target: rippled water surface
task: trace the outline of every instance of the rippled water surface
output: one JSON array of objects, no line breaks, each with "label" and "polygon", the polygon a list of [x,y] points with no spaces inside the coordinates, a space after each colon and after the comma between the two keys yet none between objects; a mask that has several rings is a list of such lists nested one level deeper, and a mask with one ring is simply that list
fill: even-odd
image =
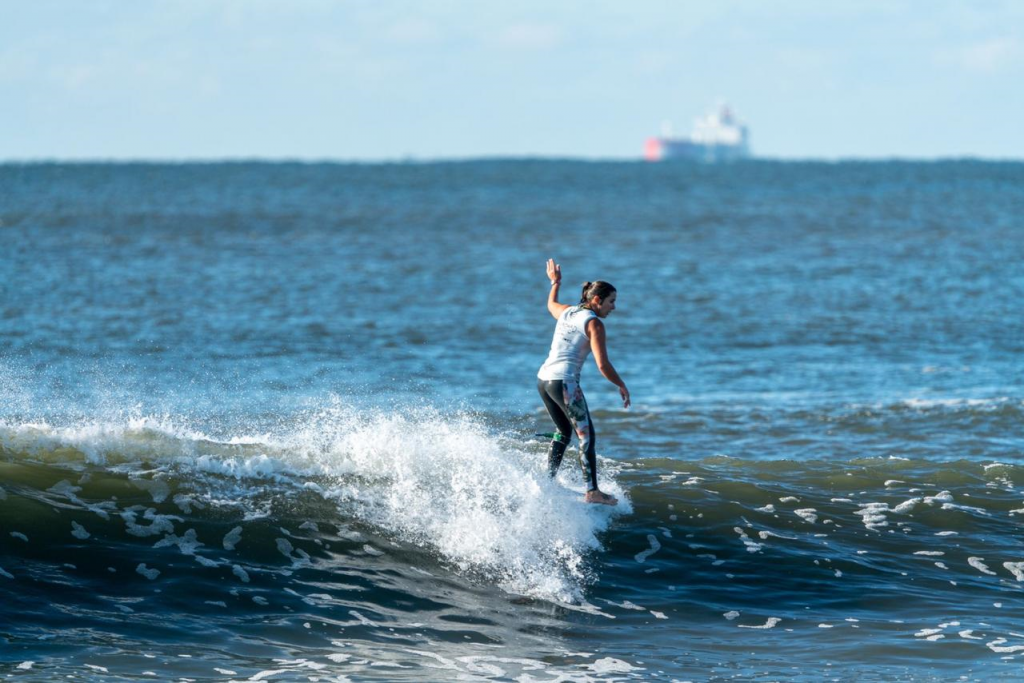
[{"label": "rippled water surface", "polygon": [[[505,161],[418,165],[0,165],[0,675],[26,679],[379,680],[1015,680],[1022,676],[1023,519],[1024,323],[1024,165],[1013,163],[753,163],[725,166]],[[587,507],[572,456],[554,482],[545,477],[543,432],[551,430],[533,385],[554,324],[545,309],[547,257],[562,262],[568,301],[583,280],[609,279],[619,290],[618,308],[607,321],[610,356],[632,391],[634,407],[621,410],[615,389],[588,366],[582,380],[596,422],[601,486],[621,498],[616,509]]]}]

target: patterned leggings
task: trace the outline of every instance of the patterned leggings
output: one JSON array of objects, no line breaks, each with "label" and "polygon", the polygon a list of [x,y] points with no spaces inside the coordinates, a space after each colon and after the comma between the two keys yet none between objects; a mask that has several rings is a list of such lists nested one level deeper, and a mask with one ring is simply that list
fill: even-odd
[{"label": "patterned leggings", "polygon": [[571,439],[571,432],[575,432],[579,440],[580,462],[588,491],[597,490],[595,433],[585,398],[581,388],[575,380],[538,380],[538,389],[547,410],[556,427],[557,433],[551,443],[548,458],[549,472],[552,477],[556,474]]}]

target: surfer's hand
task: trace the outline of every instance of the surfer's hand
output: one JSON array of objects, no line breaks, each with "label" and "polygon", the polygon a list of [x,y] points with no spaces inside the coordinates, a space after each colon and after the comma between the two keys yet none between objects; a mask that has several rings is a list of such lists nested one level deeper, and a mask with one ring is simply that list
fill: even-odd
[{"label": "surfer's hand", "polygon": [[619,386],[619,392],[621,397],[623,401],[623,408],[629,408],[631,403],[630,399],[630,395],[628,389],[624,386]]},{"label": "surfer's hand", "polygon": [[561,281],[561,274],[560,265],[556,263],[553,259],[548,259],[546,269],[548,278],[552,283]]}]

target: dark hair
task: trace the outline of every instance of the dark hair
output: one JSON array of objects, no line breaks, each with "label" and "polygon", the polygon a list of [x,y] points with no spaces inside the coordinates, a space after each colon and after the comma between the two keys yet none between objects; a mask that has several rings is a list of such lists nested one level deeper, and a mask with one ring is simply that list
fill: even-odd
[{"label": "dark hair", "polygon": [[588,282],[583,283],[580,304],[587,304],[594,296],[598,296],[602,302],[613,293],[617,291],[615,287],[609,283],[600,281]]}]

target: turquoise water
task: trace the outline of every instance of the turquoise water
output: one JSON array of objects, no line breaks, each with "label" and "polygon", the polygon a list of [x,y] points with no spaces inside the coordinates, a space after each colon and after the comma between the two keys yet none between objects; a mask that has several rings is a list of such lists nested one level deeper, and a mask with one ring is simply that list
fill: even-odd
[{"label": "turquoise water", "polygon": [[[499,161],[416,165],[198,164],[0,165],[0,673],[23,678],[349,680],[983,680],[1020,677],[1024,635],[1017,618],[1024,576],[1022,468],[1024,239],[1024,165],[1013,163],[752,163],[717,167],[547,161]],[[589,367],[582,379],[596,421],[601,484],[623,500],[616,509],[586,507],[576,466],[547,481],[540,433],[550,429],[533,384],[554,326],[544,307],[546,258],[560,260],[567,284],[605,278],[619,289],[618,308],[607,321],[610,355],[632,391],[634,407],[622,411],[615,389]]]}]

